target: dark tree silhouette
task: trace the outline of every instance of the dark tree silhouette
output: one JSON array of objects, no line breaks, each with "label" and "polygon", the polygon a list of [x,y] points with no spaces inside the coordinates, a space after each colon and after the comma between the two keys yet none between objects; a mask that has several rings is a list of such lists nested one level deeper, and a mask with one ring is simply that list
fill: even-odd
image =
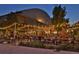
[{"label": "dark tree silhouette", "polygon": [[[65,17],[67,13],[66,11],[66,7],[61,7],[61,5],[57,6],[55,6],[52,12],[53,16],[51,19],[53,26],[54,24],[58,32],[59,31],[63,29],[61,28],[65,25],[66,28],[67,24],[68,22],[69,24],[69,17],[67,20]],[[64,24],[64,25],[63,26],[63,24]]]},{"label": "dark tree silhouette", "polygon": [[70,19],[65,19],[66,13],[67,15],[66,8],[64,6],[62,9],[61,5],[54,7],[54,9],[52,13],[53,14],[52,23],[53,24],[57,25],[58,24],[62,24],[60,23],[67,22],[68,24],[69,20]]}]

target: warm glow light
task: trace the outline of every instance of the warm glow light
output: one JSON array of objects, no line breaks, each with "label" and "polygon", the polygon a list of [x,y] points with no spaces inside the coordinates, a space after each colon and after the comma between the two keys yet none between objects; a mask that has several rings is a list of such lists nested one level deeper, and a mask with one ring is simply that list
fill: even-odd
[{"label": "warm glow light", "polygon": [[52,32],[55,34],[57,34],[57,31]]},{"label": "warm glow light", "polygon": [[75,30],[70,30],[73,32]]},{"label": "warm glow light", "polygon": [[69,30],[66,31],[69,32]]},{"label": "warm glow light", "polygon": [[41,19],[37,19],[38,21],[43,23],[45,22]]}]

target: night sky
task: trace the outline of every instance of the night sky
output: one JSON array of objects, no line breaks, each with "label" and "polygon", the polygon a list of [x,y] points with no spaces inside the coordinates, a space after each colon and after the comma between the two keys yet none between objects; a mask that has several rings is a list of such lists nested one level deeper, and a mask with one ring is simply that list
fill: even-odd
[{"label": "night sky", "polygon": [[[25,9],[38,8],[39,8],[45,11],[51,16],[52,16],[52,11],[55,6],[58,6],[55,4],[56,5],[52,4],[12,4],[14,5],[10,4],[5,5],[7,4],[5,4],[1,5],[0,3],[0,15],[2,15],[12,12],[20,11]],[[66,8],[67,14],[66,18],[70,18],[70,22],[71,24],[78,21],[79,19],[79,5],[75,4],[71,5],[70,4],[68,5],[61,5],[62,7],[65,6]]]}]

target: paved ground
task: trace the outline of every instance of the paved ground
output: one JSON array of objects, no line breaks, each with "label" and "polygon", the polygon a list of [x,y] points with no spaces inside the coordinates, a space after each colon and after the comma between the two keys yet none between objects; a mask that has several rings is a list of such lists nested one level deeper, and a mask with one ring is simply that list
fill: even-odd
[{"label": "paved ground", "polygon": [[54,50],[45,49],[37,48],[26,47],[18,46],[6,45],[7,44],[4,45],[0,44],[0,54],[75,54],[79,53],[79,52],[76,52],[64,51],[57,52]]}]

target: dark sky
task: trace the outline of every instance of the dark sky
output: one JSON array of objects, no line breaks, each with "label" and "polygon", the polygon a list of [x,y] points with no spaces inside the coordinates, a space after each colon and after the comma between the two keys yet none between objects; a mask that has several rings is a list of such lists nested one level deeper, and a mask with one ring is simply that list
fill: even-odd
[{"label": "dark sky", "polygon": [[[55,4],[56,5],[52,4],[3,4],[1,5],[0,3],[0,15],[3,15],[8,13],[22,10],[26,9],[37,8],[43,9],[45,11],[51,16],[52,16],[52,11],[55,6],[58,6]],[[62,5],[64,4],[60,5],[63,7],[64,5],[66,8],[67,14],[66,18],[70,18],[70,23],[73,23],[78,21],[79,19],[79,5],[77,4],[76,4]]]}]

